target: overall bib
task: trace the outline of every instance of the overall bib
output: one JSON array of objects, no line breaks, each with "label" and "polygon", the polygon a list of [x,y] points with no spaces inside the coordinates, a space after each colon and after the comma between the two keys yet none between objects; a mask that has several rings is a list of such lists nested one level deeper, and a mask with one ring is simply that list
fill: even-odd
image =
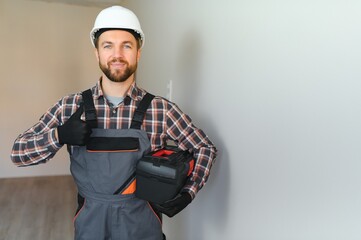
[{"label": "overall bib", "polygon": [[[150,142],[145,131],[140,129],[146,111],[154,96],[146,93],[135,112],[130,129],[107,129],[93,128],[90,140],[86,146],[73,146],[70,156],[71,160],[71,172],[79,192],[78,199],[81,203],[74,219],[75,235],[76,240],[163,240],[161,217],[155,213],[148,202],[135,197],[135,170],[137,162],[142,156],[150,151]],[[97,127],[96,120],[96,113],[91,90],[82,93],[83,98],[86,120],[92,127]]]}]

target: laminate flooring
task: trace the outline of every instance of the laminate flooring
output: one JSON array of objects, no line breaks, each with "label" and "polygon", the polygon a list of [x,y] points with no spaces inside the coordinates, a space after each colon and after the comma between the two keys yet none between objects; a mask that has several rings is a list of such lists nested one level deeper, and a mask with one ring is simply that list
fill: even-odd
[{"label": "laminate flooring", "polygon": [[72,240],[74,231],[73,224],[73,219],[76,208],[76,188],[71,176],[53,176],[49,177],[14,178],[4,179],[0,179],[0,240]]}]

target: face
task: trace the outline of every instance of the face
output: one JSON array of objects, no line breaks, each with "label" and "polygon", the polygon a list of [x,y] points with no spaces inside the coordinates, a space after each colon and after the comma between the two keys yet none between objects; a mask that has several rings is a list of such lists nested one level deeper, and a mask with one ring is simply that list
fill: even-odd
[{"label": "face", "polygon": [[132,81],[134,78],[134,74],[137,68],[137,64],[140,58],[140,50],[137,46],[137,42],[134,36],[130,33],[126,31],[118,30],[110,30],[103,33],[99,36],[98,42],[98,46],[96,50],[96,54],[100,68],[105,76],[111,81],[116,82],[124,82],[128,80]]}]

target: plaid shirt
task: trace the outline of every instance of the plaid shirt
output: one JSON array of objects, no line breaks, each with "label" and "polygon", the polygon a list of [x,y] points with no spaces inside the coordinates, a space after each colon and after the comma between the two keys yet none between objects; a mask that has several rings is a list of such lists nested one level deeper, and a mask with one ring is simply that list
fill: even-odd
[{"label": "plaid shirt", "polygon": [[[190,117],[185,114],[173,103],[161,97],[155,97],[148,109],[144,120],[141,129],[147,132],[151,145],[152,152],[165,146],[167,139],[174,140],[180,149],[192,151],[196,160],[195,168],[184,189],[190,193],[193,197],[203,186],[207,180],[210,172],[211,167],[215,159],[217,150],[213,144],[200,128],[199,129],[193,125]],[[62,146],[55,137],[56,127],[66,122],[79,106],[82,100],[81,93],[76,94],[64,97],[60,100],[41,117],[38,123],[22,134],[16,139],[11,154],[11,158],[15,165],[20,166],[32,165],[46,162],[51,159]],[[134,111],[142,98],[146,93],[146,91],[138,87],[133,83],[128,91],[124,101],[118,106],[113,106],[104,96],[101,87],[101,82],[99,81],[92,89],[94,103],[97,111],[98,128],[107,129],[129,129]],[[81,119],[85,120],[84,113]]]}]

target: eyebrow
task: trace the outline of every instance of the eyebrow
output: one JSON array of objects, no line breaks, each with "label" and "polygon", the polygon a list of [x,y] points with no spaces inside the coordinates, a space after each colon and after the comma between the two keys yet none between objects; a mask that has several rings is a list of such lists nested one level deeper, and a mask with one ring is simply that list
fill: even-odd
[{"label": "eyebrow", "polygon": [[[104,46],[106,44],[115,44],[111,41],[105,41],[101,43],[101,46]],[[133,45],[135,44],[131,41],[124,41],[120,44],[129,44]]]},{"label": "eyebrow", "polygon": [[125,41],[121,43],[124,44],[129,44],[133,45],[135,44],[131,41]]},{"label": "eyebrow", "polygon": [[106,44],[114,44],[110,41],[105,41],[101,43],[101,46],[104,46]]}]

